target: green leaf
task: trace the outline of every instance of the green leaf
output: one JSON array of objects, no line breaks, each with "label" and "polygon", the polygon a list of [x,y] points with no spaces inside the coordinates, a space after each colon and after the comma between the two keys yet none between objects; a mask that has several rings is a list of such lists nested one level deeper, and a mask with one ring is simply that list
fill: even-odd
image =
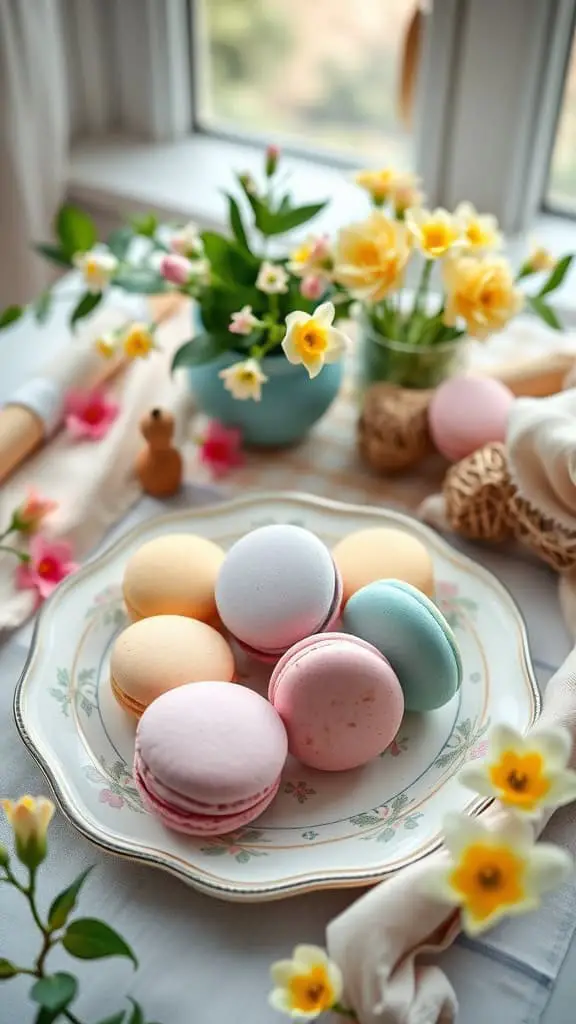
[{"label": "green leaf", "polygon": [[67,256],[60,246],[49,243],[38,243],[34,245],[34,249],[38,254],[43,256],[59,266],[69,268],[73,265],[71,257]]},{"label": "green leaf", "polygon": [[256,227],[266,236],[272,233],[271,229],[272,219],[272,215],[266,203],[262,201],[259,197],[250,193],[245,193],[254,214],[255,222]]},{"label": "green leaf", "polygon": [[44,324],[48,318],[52,303],[52,294],[50,290],[45,290],[34,303],[32,307],[32,311],[38,324]]},{"label": "green leaf", "polygon": [[134,230],[129,226],[124,226],[111,233],[107,240],[107,244],[110,250],[116,258],[122,261],[126,258],[127,253],[134,236]]},{"label": "green leaf", "polygon": [[81,873],[70,886],[66,888],[57,895],[53,901],[50,908],[48,918],[48,925],[51,930],[55,930],[61,928],[65,925],[70,914],[74,909],[76,905],[78,895],[88,876],[92,870],[92,866]]},{"label": "green leaf", "polygon": [[562,283],[571,266],[573,259],[573,255],[569,254],[559,260],[546,281],[538,293],[539,298],[557,289]]},{"label": "green leaf", "polygon": [[129,958],[137,968],[137,960],[133,952],[124,939],[105,923],[96,919],[88,918],[74,920],[69,924],[62,939],[62,944],[69,954],[80,959],[98,959],[117,956]]},{"label": "green leaf", "polygon": [[118,275],[114,280],[115,286],[119,287],[130,293],[145,294],[161,294],[167,290],[167,282],[155,271],[149,268],[141,267],[133,267]]},{"label": "green leaf", "polygon": [[272,235],[281,234],[305,223],[314,217],[326,206],[326,202],[317,203],[301,206],[285,212],[279,212],[269,214],[270,222],[268,226],[267,234]]},{"label": "green leaf", "polygon": [[18,974],[17,970],[14,964],[5,958],[0,958],[0,981],[4,980],[8,980],[14,977]]},{"label": "green leaf", "polygon": [[39,979],[32,987],[30,994],[31,999],[46,1009],[57,1014],[68,1006],[76,996],[78,987],[77,978],[65,972],[59,972],[55,974]]},{"label": "green leaf", "polygon": [[24,308],[18,305],[11,305],[4,309],[0,315],[0,329],[8,326],[21,318],[24,312]]},{"label": "green leaf", "polygon": [[235,199],[232,195],[228,195],[229,207],[229,215],[231,227],[236,240],[241,247],[249,252],[250,250],[239,207]]},{"label": "green leaf", "polygon": [[57,213],[55,228],[57,236],[61,244],[61,250],[64,255],[72,258],[76,252],[84,252],[92,248],[98,239],[95,225],[91,217],[79,208],[71,205],[63,205]]},{"label": "green leaf", "polygon": [[529,305],[535,314],[539,316],[545,323],[553,329],[561,331],[563,328],[553,309],[538,296],[528,296],[527,299]]},{"label": "green leaf", "polygon": [[139,1004],[134,1000],[130,998],[133,1008],[132,1012],[128,1020],[127,1024],[145,1024],[144,1014]]},{"label": "green leaf", "polygon": [[102,292],[91,293],[86,291],[79,301],[72,312],[69,320],[71,328],[79,320],[85,317],[97,307],[103,298]]},{"label": "green leaf", "polygon": [[147,213],[149,214],[137,215],[132,218],[130,222],[134,232],[139,235],[150,238],[153,238],[158,226],[158,219],[153,213]]},{"label": "green leaf", "polygon": [[231,347],[230,339],[205,332],[184,343],[176,352],[172,364],[172,370],[184,367],[197,366],[214,360]]}]

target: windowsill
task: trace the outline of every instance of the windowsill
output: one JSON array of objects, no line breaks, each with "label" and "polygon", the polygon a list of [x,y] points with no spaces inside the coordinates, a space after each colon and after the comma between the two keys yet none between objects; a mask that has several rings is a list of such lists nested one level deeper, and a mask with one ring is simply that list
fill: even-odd
[{"label": "windowsill", "polygon": [[[221,229],[226,221],[226,200],[222,193],[235,188],[234,172],[247,171],[258,179],[262,172],[262,152],[257,147],[207,135],[195,135],[176,143],[146,143],[120,138],[90,140],[77,143],[73,149],[69,182],[69,199],[90,207],[91,213],[114,217],[150,208],[167,220],[193,219],[203,227]],[[314,222],[314,229],[332,234],[345,224],[367,215],[366,199],[343,170],[311,159],[286,155],[283,163],[290,176],[289,187],[297,202],[311,202],[327,197],[330,201],[328,207]],[[528,236],[516,236],[508,241],[507,254],[518,265],[526,253],[532,236],[556,254],[576,250],[576,220],[545,214],[538,218]],[[576,270],[575,266],[554,296],[554,305],[566,326],[576,327]]]}]

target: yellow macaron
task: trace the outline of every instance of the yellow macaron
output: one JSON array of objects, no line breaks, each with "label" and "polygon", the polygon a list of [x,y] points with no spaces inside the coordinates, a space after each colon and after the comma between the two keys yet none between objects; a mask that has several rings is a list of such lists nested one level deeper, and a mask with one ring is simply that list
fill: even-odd
[{"label": "yellow macaron", "polygon": [[412,585],[430,598],[434,596],[434,576],[432,559],[425,545],[410,533],[396,528],[376,527],[356,531],[343,538],[333,549],[332,555],[342,578],[344,603],[361,588],[380,579],[396,579]]},{"label": "yellow macaron", "polygon": [[123,582],[123,594],[127,610],[132,621],[158,615],[182,615],[208,622],[215,620],[216,610],[214,591],[217,576],[224,558],[224,550],[208,539],[190,534],[172,534],[156,538],[144,544],[131,557],[126,565]]},{"label": "yellow macaron", "polygon": [[120,634],[113,645],[110,664],[110,685],[115,698],[124,709],[139,717],[150,703],[165,692],[181,685],[208,680],[231,681],[235,673],[234,659],[230,646],[218,631],[205,623],[187,617],[174,615],[157,615],[132,624]]}]

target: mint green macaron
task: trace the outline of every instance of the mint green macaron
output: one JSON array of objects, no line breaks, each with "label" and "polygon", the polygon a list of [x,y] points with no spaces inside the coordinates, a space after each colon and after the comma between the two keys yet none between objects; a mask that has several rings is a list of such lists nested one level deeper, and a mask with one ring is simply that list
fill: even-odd
[{"label": "mint green macaron", "polygon": [[447,621],[434,603],[415,587],[398,580],[387,579],[374,582],[362,588],[348,600],[343,615],[343,624],[346,631],[372,644],[387,658],[396,673],[403,691],[406,709],[419,712],[433,710],[446,704],[458,691],[462,678],[462,662],[455,636]]}]

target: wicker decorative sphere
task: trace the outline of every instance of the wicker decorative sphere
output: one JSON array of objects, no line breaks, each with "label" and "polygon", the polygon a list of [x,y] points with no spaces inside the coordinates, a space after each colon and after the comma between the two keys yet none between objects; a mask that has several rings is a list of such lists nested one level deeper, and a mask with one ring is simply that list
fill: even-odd
[{"label": "wicker decorative sphere", "polygon": [[498,441],[486,445],[452,467],[445,477],[443,488],[447,519],[451,529],[469,539],[476,540],[501,541],[511,537],[512,533],[508,501],[514,489],[509,476],[504,445]]},{"label": "wicker decorative sphere", "polygon": [[382,473],[394,473],[411,468],[424,458],[433,448],[429,433],[427,413],[431,392],[407,389],[385,383],[376,383],[369,388],[365,394],[362,411],[358,425],[358,442],[361,455],[374,469]]},{"label": "wicker decorative sphere", "polygon": [[559,572],[564,572],[576,567],[576,530],[572,531],[541,513],[515,490],[507,499],[508,517],[512,525],[514,536],[554,569]]}]

